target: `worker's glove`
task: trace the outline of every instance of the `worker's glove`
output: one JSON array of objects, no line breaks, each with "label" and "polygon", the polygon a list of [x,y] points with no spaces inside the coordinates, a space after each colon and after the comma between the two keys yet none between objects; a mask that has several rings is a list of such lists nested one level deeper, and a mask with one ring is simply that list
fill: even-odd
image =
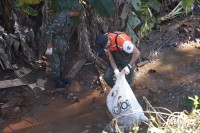
[{"label": "worker's glove", "polygon": [[130,69],[133,67],[129,64],[123,69],[125,74],[128,75],[130,73]]},{"label": "worker's glove", "polygon": [[116,78],[117,78],[120,72],[119,73],[119,69],[115,69],[114,72]]},{"label": "worker's glove", "polygon": [[52,55],[53,51],[53,49],[52,45],[48,45],[47,48],[47,49],[45,53],[47,55]]}]

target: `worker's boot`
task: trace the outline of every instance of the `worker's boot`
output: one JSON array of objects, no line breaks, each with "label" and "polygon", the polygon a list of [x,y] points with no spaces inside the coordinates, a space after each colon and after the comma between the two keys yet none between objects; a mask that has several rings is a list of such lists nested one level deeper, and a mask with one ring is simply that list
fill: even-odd
[{"label": "worker's boot", "polygon": [[66,80],[64,75],[61,71],[60,76],[60,78],[64,85],[68,86],[69,84],[70,86],[70,81]]},{"label": "worker's boot", "polygon": [[59,78],[61,77],[57,77],[53,80],[55,80],[55,88],[65,88],[66,86],[66,84]]}]

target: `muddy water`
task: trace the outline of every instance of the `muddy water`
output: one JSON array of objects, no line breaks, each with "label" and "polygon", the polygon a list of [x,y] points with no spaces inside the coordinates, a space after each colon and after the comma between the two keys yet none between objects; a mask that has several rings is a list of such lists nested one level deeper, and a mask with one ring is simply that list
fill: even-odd
[{"label": "muddy water", "polygon": [[105,109],[106,109],[105,100],[105,96],[101,96],[99,95],[99,91],[94,91],[88,94],[87,95],[87,96],[80,100],[80,103],[65,103],[62,99],[56,98],[52,100],[51,104],[47,106],[44,110],[34,117],[26,117],[22,118],[25,119],[12,124],[5,128],[2,132],[5,133],[83,133],[100,133],[105,125],[109,120],[108,115]]}]

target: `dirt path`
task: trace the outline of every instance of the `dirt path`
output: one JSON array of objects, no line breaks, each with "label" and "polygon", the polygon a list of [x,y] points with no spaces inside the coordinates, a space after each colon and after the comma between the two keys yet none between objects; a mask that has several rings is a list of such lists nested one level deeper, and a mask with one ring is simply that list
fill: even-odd
[{"label": "dirt path", "polygon": [[139,68],[137,75],[137,79],[135,82],[136,88],[135,92],[138,97],[146,95],[150,102],[154,106],[159,106],[167,108],[173,111],[182,111],[184,108],[182,101],[189,96],[200,95],[200,73],[199,69],[200,63],[200,49],[194,47],[194,45],[200,46],[198,43],[194,44],[191,43],[183,48],[167,48],[169,49],[158,56],[157,61],[151,63],[143,67]]}]

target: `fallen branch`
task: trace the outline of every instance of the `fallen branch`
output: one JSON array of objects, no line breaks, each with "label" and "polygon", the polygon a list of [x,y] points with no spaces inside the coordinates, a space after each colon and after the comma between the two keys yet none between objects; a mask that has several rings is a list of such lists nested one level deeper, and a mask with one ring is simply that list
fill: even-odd
[{"label": "fallen branch", "polygon": [[71,79],[73,79],[76,75],[78,72],[82,67],[85,63],[86,61],[86,59],[80,59],[80,60],[76,62],[69,72],[67,74],[65,77]]},{"label": "fallen branch", "polygon": [[0,89],[12,87],[23,86],[24,85],[28,85],[25,83],[20,79],[14,79],[12,80],[6,80],[0,81]]},{"label": "fallen branch", "polygon": [[143,61],[139,63],[136,64],[137,67],[141,67],[145,65],[151,61],[147,60],[144,60],[146,61]]},{"label": "fallen branch", "polygon": [[3,70],[5,70],[5,68],[0,58],[0,64]]},{"label": "fallen branch", "polygon": [[158,51],[168,43],[179,31],[178,29],[170,38],[163,43],[162,41],[163,44],[156,50]]}]

